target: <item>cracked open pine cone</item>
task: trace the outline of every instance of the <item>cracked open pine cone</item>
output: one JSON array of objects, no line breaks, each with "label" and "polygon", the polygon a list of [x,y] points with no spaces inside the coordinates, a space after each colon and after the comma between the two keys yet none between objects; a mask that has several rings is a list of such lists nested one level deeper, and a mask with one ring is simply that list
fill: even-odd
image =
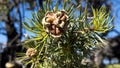
[{"label": "cracked open pine cone", "polygon": [[35,56],[37,51],[33,48],[29,48],[26,52],[26,56],[31,57]]},{"label": "cracked open pine cone", "polygon": [[67,19],[68,17],[65,11],[60,11],[56,13],[52,12],[48,12],[46,13],[44,19],[43,17],[42,23],[44,26],[45,31],[51,35],[53,37],[60,37],[62,33],[66,30],[68,24]]}]

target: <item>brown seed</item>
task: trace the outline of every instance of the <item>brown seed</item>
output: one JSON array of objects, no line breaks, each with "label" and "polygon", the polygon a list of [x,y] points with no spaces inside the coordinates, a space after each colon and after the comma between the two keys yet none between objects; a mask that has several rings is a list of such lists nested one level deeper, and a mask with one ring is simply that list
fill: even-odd
[{"label": "brown seed", "polygon": [[59,19],[57,17],[53,22],[54,25],[58,25],[59,23]]},{"label": "brown seed", "polygon": [[51,30],[50,33],[54,35],[56,34],[55,31],[56,30]]},{"label": "brown seed", "polygon": [[48,32],[49,32],[49,28],[47,27],[45,27],[45,31]]},{"label": "brown seed", "polygon": [[61,12],[57,12],[56,14],[57,18],[61,16]]},{"label": "brown seed", "polygon": [[62,16],[60,20],[65,21],[67,17],[65,15],[63,16]]},{"label": "brown seed", "polygon": [[46,23],[45,18],[46,20],[45,16],[42,20],[42,24],[45,25]]},{"label": "brown seed", "polygon": [[61,31],[60,30],[59,28],[56,28],[56,35],[59,35]]},{"label": "brown seed", "polygon": [[64,10],[59,11],[64,14],[66,14],[68,13]]},{"label": "brown seed", "polygon": [[61,21],[61,24],[60,22],[59,27],[63,28],[65,24],[65,22]]},{"label": "brown seed", "polygon": [[52,17],[56,15],[52,12],[47,12],[46,15],[46,17]]},{"label": "brown seed", "polygon": [[56,25],[52,25],[52,29],[56,29]]},{"label": "brown seed", "polygon": [[54,20],[54,18],[48,18],[50,17],[46,18],[46,22],[52,23]]}]

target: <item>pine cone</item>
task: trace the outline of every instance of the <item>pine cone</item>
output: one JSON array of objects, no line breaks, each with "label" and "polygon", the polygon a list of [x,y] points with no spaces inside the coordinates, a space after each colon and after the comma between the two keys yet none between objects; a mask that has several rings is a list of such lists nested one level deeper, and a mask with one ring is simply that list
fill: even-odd
[{"label": "pine cone", "polygon": [[45,31],[51,35],[53,37],[60,37],[62,33],[66,30],[68,23],[67,21],[66,21],[68,17],[65,11],[60,11],[56,13],[50,12],[48,12],[46,13],[44,19],[43,17],[42,24],[44,25],[45,29]]},{"label": "pine cone", "polygon": [[30,48],[26,51],[26,55],[29,57],[31,57],[35,56],[37,51],[33,48]]}]

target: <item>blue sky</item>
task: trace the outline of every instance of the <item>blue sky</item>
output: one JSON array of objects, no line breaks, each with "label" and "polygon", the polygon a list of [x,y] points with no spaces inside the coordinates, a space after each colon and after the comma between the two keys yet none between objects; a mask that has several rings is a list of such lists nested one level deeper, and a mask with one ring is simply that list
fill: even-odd
[{"label": "blue sky", "polygon": [[[113,5],[112,6],[112,13],[115,17],[114,21],[115,25],[115,28],[114,29],[118,30],[120,33],[120,17],[119,19],[120,15],[120,10],[117,9],[120,9],[120,4],[119,6],[120,2],[119,0],[109,0],[111,1]],[[31,12],[34,12],[32,11],[27,11],[29,10],[25,11],[25,18],[31,18]],[[6,36],[0,34],[0,42],[6,42],[7,40]],[[118,34],[114,32],[110,32],[107,37],[111,38],[112,37],[119,35]],[[23,30],[24,34],[26,33],[30,34],[32,34],[27,31]],[[0,27],[3,26],[4,27],[5,26],[1,21]],[[23,21],[28,21],[26,19]],[[22,9],[21,10],[22,12]],[[116,17],[117,16],[119,17]]]},{"label": "blue sky", "polygon": [[[120,7],[119,3],[120,5],[120,0],[108,0],[112,2],[112,11],[111,11],[113,16],[115,16],[114,20],[113,23],[114,21],[114,25],[115,27],[113,28],[120,32]],[[111,37],[110,38],[118,35],[118,34],[114,32],[110,32],[107,37]]]}]

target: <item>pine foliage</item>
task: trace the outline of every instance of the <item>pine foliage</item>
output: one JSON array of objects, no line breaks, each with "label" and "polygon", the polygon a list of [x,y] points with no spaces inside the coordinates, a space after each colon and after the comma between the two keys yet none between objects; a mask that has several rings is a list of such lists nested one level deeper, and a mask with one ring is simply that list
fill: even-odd
[{"label": "pine foliage", "polygon": [[41,9],[39,11],[32,14],[32,19],[29,19],[29,22],[24,22],[24,25],[25,29],[32,33],[34,33],[34,36],[29,36],[29,38],[25,40],[24,45],[28,49],[25,55],[25,53],[20,53],[18,54],[22,56],[17,59],[21,59],[24,60],[26,65],[30,64],[31,68],[88,68],[88,67],[81,64],[82,59],[83,59],[86,57],[90,56],[90,52],[96,48],[97,44],[103,42],[102,38],[99,35],[111,29],[112,27],[110,24],[111,21],[109,17],[109,13],[107,13],[106,14],[104,6],[103,8],[102,6],[100,10],[92,8],[93,13],[93,17],[92,18],[88,18],[86,10],[81,10],[82,6],[80,5],[77,6],[77,7],[71,4],[70,4],[68,0],[64,0],[63,4],[62,2],[62,7],[59,7],[59,3],[57,1],[55,5],[53,5],[54,3],[49,0],[45,0],[47,1],[44,1],[44,9],[45,10]]}]

